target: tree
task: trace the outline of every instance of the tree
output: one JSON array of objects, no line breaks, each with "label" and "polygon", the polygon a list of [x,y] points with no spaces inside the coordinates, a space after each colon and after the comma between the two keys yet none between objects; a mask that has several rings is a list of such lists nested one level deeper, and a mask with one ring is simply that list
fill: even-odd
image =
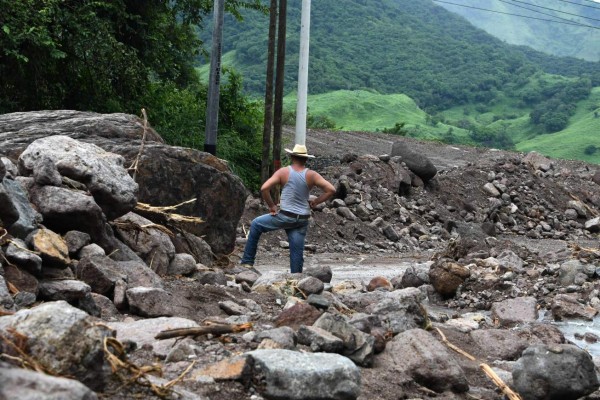
[{"label": "tree", "polygon": [[[49,108],[67,108],[100,111],[138,111],[142,98],[149,93],[151,82],[173,82],[181,88],[197,80],[193,65],[195,58],[200,52],[202,43],[197,37],[195,28],[211,10],[212,0],[183,0],[175,1],[153,0],[144,1],[128,0],[113,1],[107,0],[0,0],[0,112],[21,111]],[[259,0],[249,0],[248,2],[228,1],[228,10],[238,15],[241,7],[260,7]]]}]

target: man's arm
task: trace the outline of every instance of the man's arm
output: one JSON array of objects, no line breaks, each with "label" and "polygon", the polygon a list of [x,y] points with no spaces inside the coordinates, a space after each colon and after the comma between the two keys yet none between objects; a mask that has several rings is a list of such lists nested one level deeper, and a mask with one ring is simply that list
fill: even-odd
[{"label": "man's arm", "polygon": [[271,189],[276,186],[282,184],[282,177],[283,169],[279,169],[262,185],[261,190],[261,194],[263,199],[266,203],[269,209],[270,215],[277,215],[277,206],[274,202],[270,193]]},{"label": "man's arm", "polygon": [[313,200],[309,202],[311,208],[315,207],[319,204],[324,202],[332,198],[336,191],[333,185],[316,172],[312,170],[313,174],[313,179],[314,185],[321,189],[323,192],[320,196]]}]

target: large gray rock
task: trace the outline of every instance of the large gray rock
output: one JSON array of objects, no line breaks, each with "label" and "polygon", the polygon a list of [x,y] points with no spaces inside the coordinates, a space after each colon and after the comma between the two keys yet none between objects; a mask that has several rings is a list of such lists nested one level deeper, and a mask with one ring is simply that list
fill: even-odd
[{"label": "large gray rock", "polygon": [[97,396],[92,390],[80,382],[76,380],[59,377],[55,377],[41,373],[19,368],[12,368],[8,365],[4,364],[0,364],[0,399],[39,400],[96,400]]},{"label": "large gray rock", "polygon": [[[99,139],[124,140],[132,140],[141,138],[144,132],[144,122],[138,116],[118,113],[110,114],[101,114],[90,112],[83,112],[71,110],[46,110],[42,111],[9,113],[0,115],[0,153],[13,160],[17,160],[19,156],[29,144],[38,139],[54,135],[63,135],[83,141],[92,142]],[[163,142],[162,138],[150,127],[147,130],[147,140]]]},{"label": "large gray rock", "polygon": [[101,209],[95,202],[93,198],[82,192],[54,186],[33,186],[30,191],[30,196],[31,202],[43,216],[45,226],[59,233],[65,233],[71,230],[79,230],[88,233],[94,241],[102,244],[107,242],[107,234],[105,231],[105,217]]},{"label": "large gray rock", "polygon": [[[234,249],[236,228],[242,213],[247,192],[239,178],[235,176],[224,162],[209,154],[195,150],[165,145],[159,135],[150,126],[147,130],[146,144],[137,170],[136,179],[140,186],[138,201],[157,206],[175,205],[194,198],[197,202],[178,208],[178,212],[187,215],[201,217],[207,222],[191,228],[196,236],[204,236],[214,252],[227,255]],[[92,143],[107,151],[124,156],[126,166],[130,165],[138,155],[144,128],[143,120],[133,115],[119,114],[101,114],[64,110],[23,113],[13,113],[0,116],[0,155],[5,155],[14,160],[24,151],[28,144],[37,139],[55,135],[64,135],[88,143]]]},{"label": "large gray rock", "polygon": [[595,308],[579,303],[577,299],[567,294],[558,294],[553,298],[551,305],[552,315],[555,320],[560,321],[570,319],[583,319],[588,321],[592,321],[594,317],[598,312]]},{"label": "large gray rock", "polygon": [[419,384],[437,392],[442,392],[449,390],[461,393],[469,390],[469,385],[464,372],[446,347],[425,330],[419,329],[413,329],[401,333],[389,342],[380,362],[380,367],[399,372],[398,380],[413,380]]},{"label": "large gray rock", "polygon": [[170,294],[164,290],[159,288],[135,287],[136,288],[127,289],[126,294],[130,309],[132,313],[145,317],[150,317],[173,316],[175,311],[172,305],[172,298]]},{"label": "large gray rock", "polygon": [[135,342],[138,348],[144,346],[152,349],[154,355],[159,358],[164,359],[178,339],[174,338],[172,339],[158,340],[154,338],[160,332],[171,329],[198,327],[197,323],[189,319],[173,317],[170,318],[164,317],[157,318],[143,319],[135,321],[113,322],[106,323],[117,332],[117,339],[121,341],[129,340]]},{"label": "large gray rock", "polygon": [[117,226],[116,231],[117,236],[140,257],[141,257],[148,266],[159,275],[166,275],[171,261],[175,254],[175,248],[168,235],[160,230],[152,228],[142,228],[143,226],[152,225],[151,221],[141,216],[134,213],[129,213],[115,220],[118,223],[132,226],[135,228],[125,228]]},{"label": "large gray rock", "polygon": [[95,323],[89,315],[63,301],[45,303],[31,309],[23,309],[12,315],[0,318],[0,334],[10,338],[12,329],[28,338],[27,342],[30,356],[47,369],[64,376],[72,376],[94,390],[102,390],[105,385],[108,371],[105,367],[103,346],[104,338],[108,336],[113,336],[113,332],[105,326]]},{"label": "large gray rock", "polygon": [[19,157],[19,170],[22,176],[36,175],[36,168],[44,165],[40,162],[43,157],[52,161],[61,175],[83,184],[92,195],[95,201],[101,208],[106,216],[111,220],[132,210],[136,206],[138,185],[128,173],[124,165],[126,160],[118,154],[110,153],[95,145],[79,141],[66,136],[58,135],[38,139],[31,143]]},{"label": "large gray rock", "polygon": [[373,336],[362,332],[347,322],[342,316],[325,313],[313,324],[313,326],[324,330],[339,338],[343,341],[343,349],[341,353],[349,358],[360,366],[369,367],[373,364],[374,350],[374,344],[375,340]]},{"label": "large gray rock", "polygon": [[187,275],[191,274],[196,271],[196,262],[193,256],[189,254],[183,253],[179,253],[174,255],[168,267],[167,275]]},{"label": "large gray rock", "polygon": [[128,288],[139,287],[137,286],[147,287],[164,288],[164,283],[162,278],[151,269],[142,261],[117,261],[116,266],[118,271],[126,276],[127,286]]},{"label": "large gray rock", "polygon": [[0,208],[0,219],[11,235],[24,238],[32,231],[37,228],[39,224],[42,220],[42,216],[32,207],[26,190],[19,182],[12,179],[5,179],[0,182],[0,204],[3,204]]},{"label": "large gray rock", "polygon": [[381,321],[381,325],[390,331],[395,334],[408,330],[416,328],[423,328],[428,320],[427,313],[423,306],[413,298],[408,298],[401,300],[391,297],[387,297],[380,301],[366,307],[366,312],[373,315],[377,315]]},{"label": "large gray rock", "polygon": [[565,262],[560,265],[558,280],[561,286],[568,286],[574,284],[577,275],[584,272],[584,264],[578,260],[570,260]]},{"label": "large gray rock", "polygon": [[118,266],[115,261],[105,256],[93,256],[81,259],[76,268],[76,274],[77,278],[88,284],[94,293],[102,294],[106,294],[113,290],[117,282],[121,280],[125,280],[126,276],[119,271]]},{"label": "large gray rock", "polygon": [[6,281],[2,275],[0,275],[0,310],[14,311],[14,301],[9,291],[7,286]]},{"label": "large gray rock", "polygon": [[418,153],[412,150],[406,142],[397,141],[393,143],[391,155],[394,156],[398,156],[403,157],[401,161],[405,163],[408,168],[416,175],[426,182],[432,179],[437,173],[437,169],[427,157],[421,153]]},{"label": "large gray rock", "polygon": [[252,358],[254,363],[254,377],[265,384],[261,389],[261,394],[267,399],[273,399],[304,400],[308,399],[333,400],[350,400],[358,398],[360,391],[360,383],[361,377],[360,370],[347,358],[337,354],[321,353],[303,353],[286,350],[258,350],[247,353],[247,356]]},{"label": "large gray rock", "polygon": [[42,267],[42,260],[40,256],[31,251],[25,243],[25,242],[20,239],[13,239],[6,249],[6,259],[10,262],[27,271],[35,275],[40,274]]},{"label": "large gray rock", "polygon": [[[216,254],[229,254],[234,250],[237,226],[243,212],[247,191],[239,177],[233,174],[225,163],[210,154],[191,149],[166,145],[153,142],[147,143],[141,158],[136,179],[140,186],[139,201],[157,206],[175,205],[193,199],[197,201],[177,208],[177,213],[202,218],[205,222],[201,224],[186,225],[185,229],[197,236],[202,237]],[[111,151],[121,154],[128,160],[133,160],[137,155],[139,150],[138,146],[123,146],[106,143],[105,147]],[[144,217],[151,218],[150,214]]]},{"label": "large gray rock", "polygon": [[563,344],[551,346],[541,345],[531,346],[524,351],[522,356],[515,364],[513,370],[513,379],[514,387],[524,400],[573,400],[578,399],[597,390],[599,386],[594,364],[590,355],[585,351],[573,345]]},{"label": "large gray rock", "polygon": [[44,300],[55,301],[62,300],[70,302],[83,299],[92,292],[90,286],[83,282],[78,280],[50,280],[48,281],[41,281],[39,287],[39,292],[40,298]]},{"label": "large gray rock", "polygon": [[518,297],[520,298],[509,299],[499,302],[493,303],[491,309],[493,318],[497,320],[501,327],[511,327],[519,324],[536,321],[538,317],[537,302],[534,297]]},{"label": "large gray rock", "polygon": [[586,221],[584,226],[586,230],[591,231],[589,232],[595,233],[600,232],[600,217],[596,217]]}]

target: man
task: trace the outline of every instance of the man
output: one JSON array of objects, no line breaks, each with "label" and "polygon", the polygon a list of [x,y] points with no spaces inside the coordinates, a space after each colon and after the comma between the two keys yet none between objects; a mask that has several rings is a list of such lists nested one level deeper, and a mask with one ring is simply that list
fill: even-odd
[{"label": "man", "polygon": [[[335,192],[335,188],[318,173],[307,168],[306,163],[309,158],[315,157],[308,154],[305,146],[296,144],[292,150],[284,149],[291,156],[291,163],[289,167],[277,170],[261,187],[261,194],[269,209],[269,213],[256,218],[252,221],[248,238],[241,263],[250,266],[254,265],[259,240],[262,233],[282,229],[286,231],[290,248],[290,268],[292,273],[302,273],[304,257],[303,257],[304,245],[311,209],[331,198]],[[271,196],[270,190],[278,185],[283,188],[281,195],[279,212]],[[316,186],[324,192],[315,199],[309,202],[310,190]]]}]

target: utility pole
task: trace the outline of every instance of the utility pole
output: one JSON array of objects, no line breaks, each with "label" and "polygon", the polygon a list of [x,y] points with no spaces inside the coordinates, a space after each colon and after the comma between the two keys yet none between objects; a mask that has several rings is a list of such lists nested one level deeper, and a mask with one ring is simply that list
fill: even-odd
[{"label": "utility pole", "polygon": [[280,0],[279,5],[278,33],[277,46],[277,62],[276,67],[275,90],[274,114],[273,149],[273,165],[274,171],[278,170],[281,166],[281,149],[282,127],[283,99],[285,71],[285,65],[287,18],[287,0]]},{"label": "utility pole", "polygon": [[272,130],[273,112],[273,81],[274,69],[275,47],[275,42],[277,18],[277,0],[271,0],[270,9],[270,17],[268,39],[267,69],[266,73],[265,96],[265,107],[263,133],[261,169],[261,182],[263,183],[269,178],[270,154],[271,134]]},{"label": "utility pole", "polygon": [[307,105],[308,75],[309,53],[310,19],[310,10],[311,0],[302,0],[301,26],[300,39],[299,74],[298,75],[298,95],[296,119],[295,144],[305,145],[306,131]]},{"label": "utility pole", "polygon": [[214,0],[213,13],[214,11],[214,25],[212,39],[212,44],[210,68],[210,73],[208,93],[206,115],[205,138],[204,151],[216,156],[216,146],[220,90],[222,37],[224,13],[224,0]]}]

